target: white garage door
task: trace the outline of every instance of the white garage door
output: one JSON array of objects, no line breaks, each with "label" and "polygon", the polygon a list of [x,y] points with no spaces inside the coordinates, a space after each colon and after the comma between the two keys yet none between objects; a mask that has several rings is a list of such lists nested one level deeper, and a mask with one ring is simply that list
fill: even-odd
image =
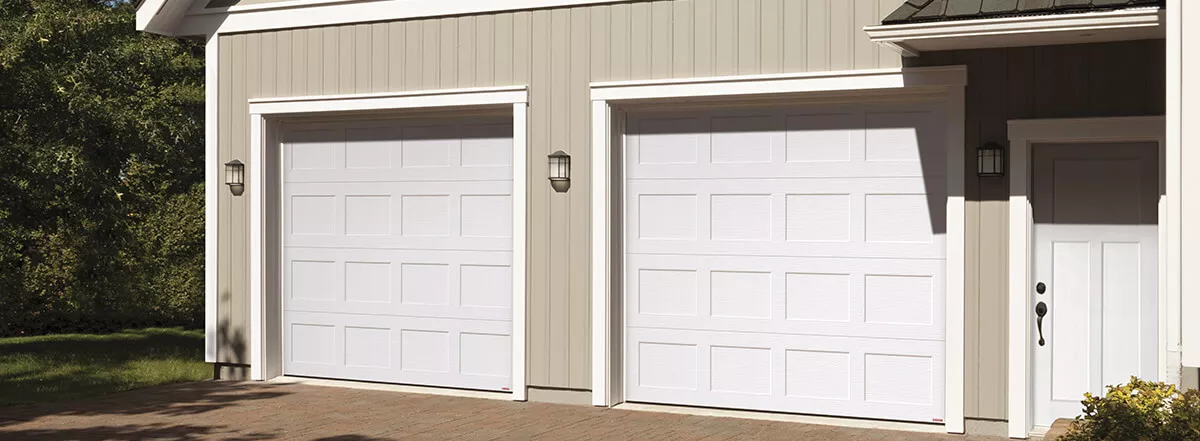
[{"label": "white garage door", "polygon": [[284,132],[284,276],[285,374],[293,375],[508,391],[511,384],[512,214],[512,130],[510,122],[474,119],[467,123],[444,121],[296,125]]},{"label": "white garage door", "polygon": [[636,401],[930,422],[940,422],[944,413],[945,131],[936,107],[912,104],[900,106],[826,106],[777,110],[633,115],[629,117],[626,156],[626,283],[626,399]]}]

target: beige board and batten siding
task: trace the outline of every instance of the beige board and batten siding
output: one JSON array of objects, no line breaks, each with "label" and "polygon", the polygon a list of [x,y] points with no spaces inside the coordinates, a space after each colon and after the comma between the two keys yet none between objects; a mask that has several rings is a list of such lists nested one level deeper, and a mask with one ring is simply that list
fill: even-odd
[{"label": "beige board and batten siding", "polygon": [[[530,86],[529,150],[528,305],[528,382],[533,386],[589,390],[591,377],[589,271],[590,183],[590,82],[900,67],[901,56],[870,42],[861,28],[874,24],[900,4],[901,0],[679,0],[631,2],[606,5],[275,31],[220,36],[219,90],[220,163],[236,158],[246,161],[249,135],[247,99],[256,98],[515,85]],[[221,191],[219,205],[219,280],[220,362],[248,363],[248,199]],[[560,149],[573,155],[573,187],[568,194],[555,194],[546,183],[545,155]]]},{"label": "beige board and batten siding", "polygon": [[968,77],[965,136],[967,149],[966,210],[966,335],[965,412],[968,417],[1002,419],[1007,418],[1008,273],[1008,209],[1009,183],[1007,178],[979,178],[976,173],[974,147],[990,141],[1004,142],[1007,138],[1007,121],[1018,119],[1107,117],[1161,115],[1165,112],[1165,45],[1163,39],[1111,43],[923,53],[919,58],[908,59],[907,64],[917,66],[962,65],[968,66]]}]

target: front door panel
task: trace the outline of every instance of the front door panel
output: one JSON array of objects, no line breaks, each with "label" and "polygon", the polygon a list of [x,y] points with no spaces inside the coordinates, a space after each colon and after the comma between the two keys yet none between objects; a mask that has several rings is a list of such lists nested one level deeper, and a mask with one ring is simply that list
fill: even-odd
[{"label": "front door panel", "polygon": [[[1158,152],[1156,144],[1040,145],[1034,147],[1033,181],[1034,237],[1034,283],[1031,318],[1034,371],[1034,425],[1047,427],[1059,418],[1071,418],[1081,414],[1083,393],[1103,394],[1105,386],[1128,382],[1130,375],[1157,380],[1157,207],[1159,191]],[[1040,311],[1043,316],[1039,327],[1037,319]]]}]

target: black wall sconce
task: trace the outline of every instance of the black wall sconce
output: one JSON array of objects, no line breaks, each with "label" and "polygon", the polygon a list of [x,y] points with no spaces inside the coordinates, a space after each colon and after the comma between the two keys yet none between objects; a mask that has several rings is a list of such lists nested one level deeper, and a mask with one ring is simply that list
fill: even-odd
[{"label": "black wall sconce", "polygon": [[241,196],[244,191],[244,164],[239,160],[235,159],[225,163],[225,183],[229,186],[231,193],[235,196]]},{"label": "black wall sconce", "polygon": [[557,192],[564,193],[569,190],[571,183],[570,176],[571,160],[570,155],[560,150],[548,155],[549,165],[549,180],[552,188]]},{"label": "black wall sconce", "polygon": [[978,148],[977,153],[978,164],[977,169],[977,173],[979,177],[1003,177],[1005,173],[1005,150],[1004,146],[996,142],[988,142]]}]

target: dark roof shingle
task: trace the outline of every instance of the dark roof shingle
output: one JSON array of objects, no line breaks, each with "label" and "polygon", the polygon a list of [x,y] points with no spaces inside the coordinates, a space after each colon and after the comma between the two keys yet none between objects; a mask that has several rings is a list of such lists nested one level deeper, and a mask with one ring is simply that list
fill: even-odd
[{"label": "dark roof shingle", "polygon": [[1164,7],[1165,0],[906,0],[903,4],[884,19],[882,24],[898,24],[939,21],[1007,17],[1014,16],[1035,15],[1103,11],[1152,6]]}]

